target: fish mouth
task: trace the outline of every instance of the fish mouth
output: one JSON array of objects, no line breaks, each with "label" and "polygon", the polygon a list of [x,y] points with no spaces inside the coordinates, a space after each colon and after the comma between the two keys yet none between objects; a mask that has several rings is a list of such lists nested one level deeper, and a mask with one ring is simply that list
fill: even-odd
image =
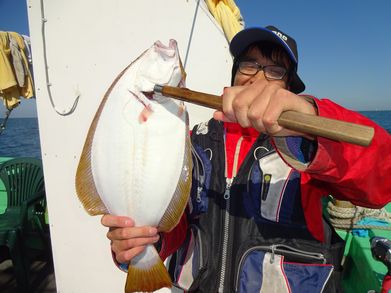
[{"label": "fish mouth", "polygon": [[154,92],[152,91],[142,91],[142,95],[143,93],[149,100],[153,100],[153,98]]}]

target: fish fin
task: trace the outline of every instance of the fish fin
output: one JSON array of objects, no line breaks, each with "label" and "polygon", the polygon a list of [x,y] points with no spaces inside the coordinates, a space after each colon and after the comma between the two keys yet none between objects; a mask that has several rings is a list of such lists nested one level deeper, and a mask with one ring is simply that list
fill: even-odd
[{"label": "fish fin", "polygon": [[184,86],[183,87],[185,86],[185,82],[187,74],[183,65],[181,58],[179,56],[179,65],[181,70],[181,74],[182,78],[181,77],[181,82],[180,86]]},{"label": "fish fin", "polygon": [[182,101],[179,105],[178,110],[178,114],[177,112],[178,117],[181,117],[186,110],[186,108],[183,102]]},{"label": "fish fin", "polygon": [[105,214],[109,213],[107,209],[101,199],[96,188],[94,180],[91,169],[91,162],[90,155],[91,157],[90,149],[91,151],[90,145],[92,142],[92,138],[88,134],[86,141],[79,163],[76,174],[76,189],[78,197],[87,213],[92,216],[94,215]]},{"label": "fish fin", "polygon": [[191,145],[188,126],[186,128],[186,140],[183,166],[179,181],[173,196],[165,212],[162,217],[158,226],[159,231],[164,232],[168,232],[172,230],[178,223],[187,205],[190,193],[191,186],[192,182],[192,178],[191,174],[192,168]]},{"label": "fish fin", "polygon": [[148,246],[145,250],[150,250],[149,254],[148,265],[144,263],[140,264],[132,264],[134,263],[133,259],[128,267],[128,271],[126,283],[125,288],[125,293],[136,292],[152,292],[164,287],[172,287],[172,282],[167,270],[164,264],[156,250],[153,246]]},{"label": "fish fin", "polygon": [[120,73],[112,83],[108,90],[106,92],[101,102],[90,126],[80,159],[76,174],[75,184],[76,186],[76,191],[79,199],[83,205],[84,209],[91,215],[107,214],[109,212],[102,201],[97,191],[92,172],[91,165],[91,151],[93,139],[100,116],[107,101],[116,84],[130,67],[134,63],[144,55],[149,50],[145,50],[143,54],[125,68]]},{"label": "fish fin", "polygon": [[91,163],[91,151],[93,139],[99,118],[104,106],[111,91],[114,86],[114,83],[105,95],[95,115],[88,132],[86,140],[84,144],[82,152],[77,169],[75,182],[77,195],[83,206],[89,215],[94,215],[105,214],[109,213],[109,212],[102,201],[97,191],[92,172]]}]

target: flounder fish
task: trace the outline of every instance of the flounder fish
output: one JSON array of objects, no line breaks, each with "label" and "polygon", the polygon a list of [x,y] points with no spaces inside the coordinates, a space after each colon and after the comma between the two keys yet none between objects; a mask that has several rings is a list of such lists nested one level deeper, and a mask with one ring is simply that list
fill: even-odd
[{"label": "flounder fish", "polygon": [[[184,86],[185,75],[180,59],[176,41],[171,39],[168,48],[158,41],[121,72],[106,92],[89,129],[76,173],[76,193],[89,215],[110,214],[128,216],[134,219],[136,226],[150,225],[158,227],[158,231],[167,232],[173,229],[178,223],[187,203],[191,186],[191,173],[192,167],[188,115],[183,103],[157,94],[145,95],[146,92],[152,92],[155,84],[175,86]],[[125,292],[151,292],[163,287],[171,287],[172,282],[164,265],[153,245],[148,245],[142,254],[134,258],[129,265]]]}]

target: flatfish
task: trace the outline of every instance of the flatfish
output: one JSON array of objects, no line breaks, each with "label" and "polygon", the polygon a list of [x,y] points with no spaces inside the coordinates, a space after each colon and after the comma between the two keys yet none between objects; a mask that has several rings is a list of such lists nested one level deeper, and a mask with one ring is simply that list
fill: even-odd
[{"label": "flatfish", "polygon": [[[128,216],[134,219],[136,226],[150,225],[157,226],[159,231],[167,232],[173,229],[179,221],[188,201],[191,185],[191,174],[192,166],[188,114],[183,103],[157,94],[144,94],[152,91],[155,84],[175,86],[184,86],[185,74],[181,64],[176,40],[170,40],[168,47],[157,40],[154,44],[120,73],[106,92],[90,126],[81,155],[76,174],[76,188],[77,194],[85,209],[90,215],[109,214]],[[125,292],[151,292],[163,287],[171,287],[172,282],[164,265],[153,245],[148,245],[142,254],[134,258],[129,265]]]}]

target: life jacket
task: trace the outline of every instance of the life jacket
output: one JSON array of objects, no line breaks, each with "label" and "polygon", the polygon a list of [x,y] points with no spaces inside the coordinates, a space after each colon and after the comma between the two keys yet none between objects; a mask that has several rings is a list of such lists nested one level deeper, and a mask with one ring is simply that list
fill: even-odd
[{"label": "life jacket", "polygon": [[315,239],[308,230],[301,204],[300,172],[286,165],[280,158],[268,136],[263,134],[259,135],[245,157],[239,168],[232,170],[232,176],[227,176],[226,161],[225,148],[225,131],[222,123],[213,119],[195,127],[192,132],[193,158],[193,182],[187,217],[189,227],[185,240],[181,246],[171,257],[169,269],[174,285],[189,292],[339,292],[340,264],[343,253],[344,243],[326,221],[324,221],[325,241],[321,242]]}]

